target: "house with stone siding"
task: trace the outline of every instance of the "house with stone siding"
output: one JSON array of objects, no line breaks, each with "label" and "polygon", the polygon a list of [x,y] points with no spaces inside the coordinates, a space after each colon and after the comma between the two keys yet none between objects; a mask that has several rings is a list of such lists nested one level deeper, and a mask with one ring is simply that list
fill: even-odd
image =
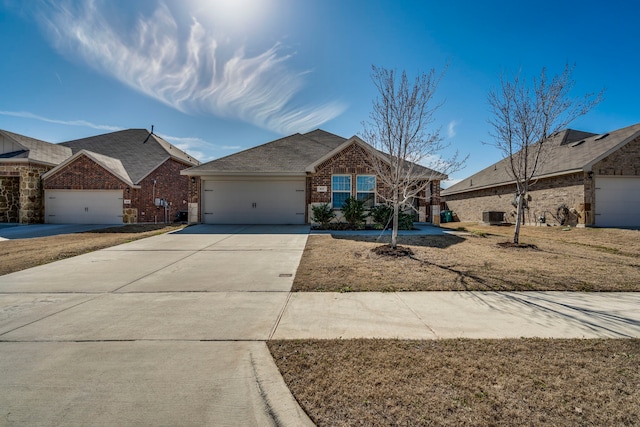
[{"label": "house with stone siding", "polygon": [[[640,227],[640,124],[627,127],[600,134],[591,133],[567,129],[552,136],[548,142],[550,149],[548,156],[539,169],[526,201],[525,224],[559,224],[575,226],[620,227]],[[461,221],[481,222],[491,216],[489,212],[504,213],[503,221],[514,223],[516,218],[515,197],[516,188],[515,182],[509,172],[509,159],[506,158],[442,191],[442,197],[448,209],[453,210]]]},{"label": "house with stone siding", "polygon": [[4,131],[0,131],[0,215],[0,222],[112,224],[148,222],[173,222],[180,212],[188,212],[189,179],[179,171],[200,164],[197,160],[153,133],[143,129],[130,129],[57,144],[41,141]]},{"label": "house with stone siding", "polygon": [[72,155],[72,150],[69,148],[3,130],[0,130],[0,223],[15,223],[28,224],[44,222],[44,202],[41,176]]},{"label": "house with stone siding", "polygon": [[[352,197],[362,200],[369,206],[383,203],[380,195],[386,192],[367,158],[375,149],[356,136],[347,139],[319,129],[303,134],[298,133],[184,170],[181,173],[191,178],[194,187],[189,202],[195,207],[191,221],[220,224],[312,224],[312,206],[327,203],[340,214],[340,209],[347,198]],[[415,164],[429,183],[428,189],[414,201],[417,219],[422,222],[432,222],[439,223],[440,181],[447,178],[443,174]]]}]

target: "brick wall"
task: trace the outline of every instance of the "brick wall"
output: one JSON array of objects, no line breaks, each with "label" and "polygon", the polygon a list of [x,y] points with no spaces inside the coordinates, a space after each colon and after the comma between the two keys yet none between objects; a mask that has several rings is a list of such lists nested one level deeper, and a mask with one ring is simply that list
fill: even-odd
[{"label": "brick wall", "polygon": [[614,175],[627,176],[640,176],[640,137],[622,147],[612,154],[594,165],[592,169],[595,175],[605,175],[610,176]]},{"label": "brick wall", "polygon": [[44,194],[40,176],[53,167],[29,163],[6,163],[0,164],[0,177],[2,177],[2,185],[4,196],[0,198],[0,222],[18,222],[24,224],[29,224],[42,223],[44,218]]},{"label": "brick wall", "polygon": [[[351,175],[352,191],[352,196],[356,197],[356,177],[359,175],[375,175],[375,171],[369,164],[367,151],[357,144],[351,144],[342,151],[337,154],[316,167],[316,173],[307,178],[307,183],[308,205],[326,203],[332,204],[332,176],[337,174],[342,175]],[[430,184],[430,200],[420,199],[418,209],[422,214],[420,220],[425,221],[431,220],[427,215],[430,210],[429,205],[439,205],[440,201],[440,181],[432,181]],[[378,194],[385,194],[385,188],[380,179],[376,179],[376,190]],[[317,192],[318,186],[326,186],[327,192]],[[376,194],[376,202],[379,203],[383,202],[382,198]],[[426,193],[424,191],[419,195],[424,198]],[[307,215],[310,215],[311,210],[309,208]]]},{"label": "brick wall", "polygon": [[[576,225],[589,220],[590,213],[585,211],[585,182],[590,181],[587,174],[577,173],[558,177],[540,180],[532,186],[529,194],[531,199],[525,212],[525,224],[535,224],[541,216],[545,217],[545,222],[551,224],[557,223],[556,217],[558,209],[562,204],[575,211],[570,216],[570,225]],[[515,223],[516,217],[516,209],[512,204],[516,190],[515,184],[451,195],[444,196],[447,207],[455,212],[461,221],[468,221],[481,222],[483,211],[501,211],[506,212],[505,218],[507,222]]]},{"label": "brick wall", "polygon": [[[174,222],[178,211],[188,211],[188,203],[193,200],[194,195],[190,193],[190,176],[180,175],[180,171],[192,166],[170,158],[152,172],[139,183],[141,188],[133,192],[132,201],[132,207],[138,208],[138,222],[165,222],[165,208],[156,206],[155,199],[165,199],[168,204],[166,216],[168,222]],[[196,179],[196,186],[200,180]]]},{"label": "brick wall", "polygon": [[[189,197],[189,177],[180,175],[180,171],[192,166],[172,159],[167,160],[143,179],[139,184],[140,188],[132,188],[98,164],[86,156],[81,156],[54,175],[46,180],[45,189],[105,190],[122,189],[124,200],[132,202],[123,205],[123,222],[131,223],[138,222],[173,222],[178,212],[187,210]],[[155,199],[164,199],[168,205],[166,209],[162,206],[156,206]]]}]

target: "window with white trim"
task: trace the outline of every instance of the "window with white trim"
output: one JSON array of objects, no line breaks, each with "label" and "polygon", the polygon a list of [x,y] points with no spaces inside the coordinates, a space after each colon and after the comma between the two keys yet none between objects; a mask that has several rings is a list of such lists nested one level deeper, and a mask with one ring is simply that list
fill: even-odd
[{"label": "window with white trim", "polygon": [[347,198],[351,196],[351,175],[332,175],[332,205],[334,209],[342,209],[343,205]]},{"label": "window with white trim", "polygon": [[357,200],[363,201],[365,208],[372,208],[375,204],[375,200],[376,178],[374,175],[358,175],[356,178],[356,196]]}]

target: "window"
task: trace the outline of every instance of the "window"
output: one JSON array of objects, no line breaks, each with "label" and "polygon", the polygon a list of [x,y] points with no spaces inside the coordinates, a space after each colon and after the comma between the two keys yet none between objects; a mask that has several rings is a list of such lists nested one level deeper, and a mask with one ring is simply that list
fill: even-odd
[{"label": "window", "polygon": [[366,208],[370,208],[374,206],[375,202],[376,177],[372,175],[361,175],[357,176],[357,180],[356,191],[357,191],[356,198],[364,202]]},{"label": "window", "polygon": [[333,175],[332,178],[332,191],[333,209],[342,209],[343,205],[347,198],[351,197],[351,176],[347,175]]}]

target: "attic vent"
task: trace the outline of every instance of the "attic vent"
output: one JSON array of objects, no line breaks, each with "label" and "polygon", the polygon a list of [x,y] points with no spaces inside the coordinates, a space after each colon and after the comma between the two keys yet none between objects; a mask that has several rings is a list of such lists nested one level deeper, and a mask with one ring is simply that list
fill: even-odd
[{"label": "attic vent", "polygon": [[576,147],[584,143],[585,141],[586,140],[583,140],[579,141],[571,145],[571,147]]},{"label": "attic vent", "polygon": [[604,134],[596,138],[595,137],[595,141],[601,140],[609,136],[609,133],[605,133],[607,134]]}]

